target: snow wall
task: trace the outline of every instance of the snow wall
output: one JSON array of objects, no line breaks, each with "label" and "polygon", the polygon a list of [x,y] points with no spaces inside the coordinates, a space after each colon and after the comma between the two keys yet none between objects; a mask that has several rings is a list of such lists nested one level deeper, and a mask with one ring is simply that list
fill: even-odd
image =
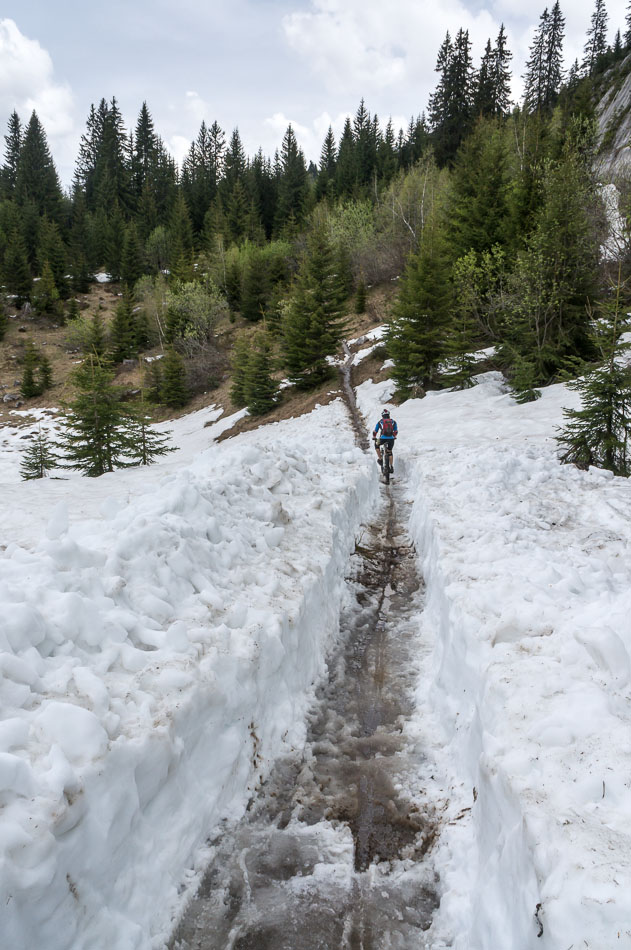
[{"label": "snow wall", "polygon": [[[352,441],[344,409],[338,401],[306,418],[280,424],[216,447],[131,502],[109,498],[99,519],[68,526],[67,505],[58,506],[49,522],[48,537],[30,549],[11,543],[3,557],[0,586],[4,622],[0,625],[0,677],[5,718],[0,725],[0,897],[2,908],[2,945],[17,950],[75,950],[109,946],[121,950],[146,950],[163,946],[186,897],[198,881],[208,835],[223,818],[240,816],[273,757],[303,743],[305,714],[316,683],[325,673],[325,656],[337,632],[346,566],[361,520],[368,516],[378,489],[376,474],[358,449],[338,450]],[[114,496],[126,476],[111,481]]]}]

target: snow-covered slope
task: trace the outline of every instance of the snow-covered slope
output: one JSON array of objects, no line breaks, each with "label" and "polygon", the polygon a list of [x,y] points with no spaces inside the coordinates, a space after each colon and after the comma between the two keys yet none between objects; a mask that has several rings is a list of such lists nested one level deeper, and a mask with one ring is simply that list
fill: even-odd
[{"label": "snow-covered slope", "polygon": [[14,446],[21,433],[7,433],[2,494],[7,505],[0,562],[0,900],[3,944],[17,950],[113,947],[119,950],[163,945],[182,891],[203,859],[205,838],[222,817],[241,812],[272,756],[303,739],[305,706],[323,670],[326,650],[337,629],[344,570],[359,521],[371,504],[376,485],[354,440],[340,401],[300,419],[272,425],[217,446],[212,438],[222,426],[208,409],[173,424],[180,450],[149,469],[118,472],[101,478],[18,483]]},{"label": "snow-covered slope", "polygon": [[[394,411],[400,430],[397,467],[403,463],[414,500],[412,523],[428,589],[427,609],[421,622],[434,648],[434,665],[418,688],[419,731],[425,715],[439,714],[443,733],[426,735],[438,760],[447,751],[444,770],[454,775],[451,806],[439,848],[444,894],[439,915],[457,950],[516,950],[631,947],[631,482],[593,469],[586,473],[557,463],[553,430],[562,420],[561,407],[575,404],[576,396],[561,386],[550,387],[536,403],[518,407],[504,390],[500,376],[488,373],[474,389],[460,393],[430,393],[423,401],[409,401]],[[366,383],[359,390],[359,402],[371,419],[389,394],[388,386]]]}]

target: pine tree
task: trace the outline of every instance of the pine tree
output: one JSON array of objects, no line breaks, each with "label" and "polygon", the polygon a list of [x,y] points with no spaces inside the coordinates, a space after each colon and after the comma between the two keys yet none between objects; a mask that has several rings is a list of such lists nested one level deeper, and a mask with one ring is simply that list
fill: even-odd
[{"label": "pine tree", "polygon": [[40,354],[38,370],[39,383],[42,393],[52,386],[52,368],[49,359],[44,354]]},{"label": "pine tree", "polygon": [[335,176],[337,157],[337,152],[334,135],[331,126],[329,126],[322,148],[320,159],[318,176],[316,182],[316,188],[315,192],[316,200],[320,200],[331,195],[332,193]]},{"label": "pine tree", "polygon": [[347,117],[340,141],[335,172],[335,190],[338,197],[352,197],[355,191],[357,180],[357,165],[354,136],[350,119]]},{"label": "pine tree", "polygon": [[476,88],[474,100],[474,105],[476,113],[481,116],[492,116],[495,112],[495,88],[493,70],[494,62],[494,56],[490,39],[488,39],[477,75],[476,80]]},{"label": "pine tree", "polygon": [[185,378],[185,369],[183,359],[173,346],[166,347],[165,356],[161,359],[162,381],[161,401],[166,405],[172,408],[181,408],[188,402],[189,396]]},{"label": "pine tree", "polygon": [[52,469],[57,467],[59,457],[53,450],[49,440],[40,427],[37,435],[27,448],[24,453],[20,468],[20,473],[23,480],[33,480],[47,477]]},{"label": "pine tree", "polygon": [[135,224],[133,221],[128,224],[126,229],[122,251],[121,266],[121,277],[127,288],[128,292],[131,292],[136,281],[142,276],[145,271],[144,256],[142,250],[141,244]]},{"label": "pine tree", "polygon": [[446,355],[446,339],[451,313],[450,267],[438,221],[434,220],[426,225],[426,235],[419,251],[410,258],[403,277],[387,335],[387,351],[395,363],[392,372],[399,393],[405,396],[424,395],[426,389],[436,384],[439,364]]},{"label": "pine tree", "polygon": [[357,287],[354,306],[354,312],[359,315],[365,313],[366,309],[366,286],[363,278],[361,278]]},{"label": "pine tree", "polygon": [[448,34],[440,50],[436,69],[442,74],[437,90],[430,100],[430,113],[433,129],[432,134],[437,160],[441,165],[452,161],[461,143],[470,129],[474,110],[474,72],[471,60],[471,45],[468,32],[460,29],[452,46]]},{"label": "pine tree", "polygon": [[599,62],[607,50],[607,32],[608,16],[605,5],[605,0],[595,0],[595,8],[592,15],[590,28],[587,33],[587,38],[584,48],[584,55],[582,66],[584,75],[591,76],[598,67]]},{"label": "pine tree", "polygon": [[621,341],[622,334],[628,329],[628,299],[621,277],[621,265],[619,265],[617,282],[611,298],[601,308],[600,318],[596,325],[599,349],[604,359],[603,364],[567,386],[578,392],[581,398],[581,409],[563,409],[566,425],[556,439],[563,450],[560,460],[576,464],[580,468],[587,468],[592,465],[607,469],[618,475],[629,476],[631,472],[631,460],[629,456],[629,444],[631,440],[631,370],[624,356],[630,345]]},{"label": "pine tree", "polygon": [[20,119],[16,111],[12,112],[8,122],[7,133],[5,137],[6,146],[3,165],[0,171],[0,196],[11,199],[14,195],[22,138],[22,128]]},{"label": "pine tree", "polygon": [[241,408],[246,405],[245,384],[245,378],[250,358],[251,349],[249,337],[242,333],[236,339],[231,359],[232,379],[232,383],[230,391],[230,399],[234,406]]},{"label": "pine tree", "polygon": [[59,299],[59,295],[56,287],[52,268],[47,260],[44,265],[40,280],[36,284],[35,289],[32,295],[34,308],[35,312],[41,315],[51,315],[56,312]]},{"label": "pine tree", "polygon": [[42,394],[42,388],[40,382],[36,377],[37,370],[40,358],[39,354],[32,340],[27,340],[24,351],[23,364],[23,370],[20,390],[25,399],[32,398]]},{"label": "pine tree", "polygon": [[121,406],[119,389],[113,385],[113,373],[107,369],[93,356],[88,356],[72,375],[72,380],[77,390],[77,394],[69,406],[65,419],[65,429],[61,441],[66,457],[65,465],[90,477],[97,477],[125,463],[125,457],[129,450],[128,422],[125,411]]},{"label": "pine tree", "polygon": [[162,457],[177,448],[168,444],[171,435],[170,431],[160,432],[151,426],[143,395],[139,405],[130,412],[128,424],[129,449],[127,453],[127,457],[130,465],[149,465],[157,458]]},{"label": "pine tree", "polygon": [[294,289],[283,323],[284,351],[290,378],[301,388],[309,388],[322,382],[330,375],[330,368],[326,360],[327,356],[333,354],[340,341],[343,332],[345,312],[345,295],[339,280],[335,249],[328,235],[325,221],[316,221],[307,241],[307,248],[299,269]]},{"label": "pine tree", "polygon": [[283,141],[281,151],[281,175],[279,184],[275,226],[277,231],[281,232],[291,218],[299,224],[303,217],[308,194],[308,182],[306,165],[303,153],[298,146],[294,131],[290,123],[287,129]]},{"label": "pine tree", "polygon": [[20,206],[31,202],[40,216],[47,215],[50,220],[55,221],[60,220],[62,213],[62,193],[56,170],[48,146],[45,132],[35,111],[33,111],[21,144],[15,180],[15,196]]},{"label": "pine tree", "polygon": [[253,415],[261,415],[270,411],[276,404],[278,393],[278,385],[272,376],[272,367],[271,346],[265,333],[256,333],[245,372],[243,386],[244,398],[249,412]]},{"label": "pine tree", "polygon": [[61,299],[66,299],[69,294],[69,287],[67,277],[67,249],[63,241],[59,227],[55,222],[45,217],[40,222],[39,230],[37,256],[41,268],[44,268],[45,262],[49,263],[54,279],[56,289]]},{"label": "pine tree", "polygon": [[624,43],[625,49],[629,49],[631,46],[631,2],[629,2],[627,6],[627,11],[625,16],[626,28],[624,36]]},{"label": "pine tree", "polygon": [[103,321],[100,312],[96,311],[93,315],[90,323],[89,332],[86,343],[86,353],[98,359],[103,363],[107,349],[107,345]]},{"label": "pine tree", "polygon": [[563,43],[565,32],[565,19],[561,12],[559,0],[556,0],[551,12],[548,24],[548,32],[546,38],[544,65],[544,81],[542,107],[550,111],[557,100],[563,79]]},{"label": "pine tree", "polygon": [[120,363],[125,360],[135,358],[138,354],[136,326],[129,297],[125,297],[117,306],[114,317],[110,327],[109,342],[109,355],[113,363]]},{"label": "pine tree", "polygon": [[454,263],[453,272],[454,298],[453,315],[447,338],[447,352],[450,364],[449,380],[456,389],[471,388],[475,383],[474,377],[478,363],[474,357],[480,338],[480,328],[476,315],[479,279],[479,271],[476,253],[472,250]]},{"label": "pine tree", "polygon": [[21,307],[30,296],[32,288],[32,279],[24,243],[20,233],[16,230],[11,235],[5,252],[3,264],[3,277],[7,293],[14,296],[17,308]]},{"label": "pine tree", "polygon": [[241,297],[241,313],[244,318],[251,321],[258,321],[264,314],[270,289],[266,260],[262,252],[254,251],[250,255],[244,273]]}]

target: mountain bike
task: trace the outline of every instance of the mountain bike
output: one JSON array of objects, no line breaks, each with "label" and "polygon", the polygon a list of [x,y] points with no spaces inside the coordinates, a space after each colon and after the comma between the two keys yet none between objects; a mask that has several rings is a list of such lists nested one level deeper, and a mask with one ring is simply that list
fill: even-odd
[{"label": "mountain bike", "polygon": [[390,481],[390,477],[392,466],[393,453],[392,449],[393,443],[389,440],[381,440],[380,443],[382,463],[382,474],[386,485],[388,485]]}]

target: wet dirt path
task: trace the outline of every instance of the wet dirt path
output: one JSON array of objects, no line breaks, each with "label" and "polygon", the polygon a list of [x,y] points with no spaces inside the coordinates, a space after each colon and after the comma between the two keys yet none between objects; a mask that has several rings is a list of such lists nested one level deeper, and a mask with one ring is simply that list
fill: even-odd
[{"label": "wet dirt path", "polygon": [[418,613],[422,608],[423,591],[414,554],[397,518],[400,488],[392,484],[384,496],[381,515],[363,534],[352,557],[348,583],[348,602],[341,616],[340,648],[329,660],[329,679],[320,689],[309,719],[307,744],[303,754],[279,760],[240,823],[213,842],[215,852],[198,895],[190,905],[170,945],[173,950],[388,950],[427,947],[424,937],[437,902],[431,858],[425,858],[436,836],[436,827],[415,792],[424,768],[422,756],[407,736],[405,726],[412,710]]},{"label": "wet dirt path", "polygon": [[[418,637],[418,615],[423,606],[423,587],[413,550],[403,528],[403,489],[395,483],[382,490],[380,514],[358,540],[347,578],[347,601],[341,614],[339,648],[328,660],[329,677],[319,690],[308,721],[306,749],[278,760],[241,821],[212,841],[213,856],[198,894],[189,907],[168,947],[172,950],[421,950],[432,947],[426,938],[438,900],[430,853],[439,827],[422,795],[423,775],[429,767],[405,728],[412,712]],[[346,362],[340,367],[344,396],[358,444],[366,451],[369,445],[364,422],[358,411],[351,379],[352,356],[345,345]]]}]

